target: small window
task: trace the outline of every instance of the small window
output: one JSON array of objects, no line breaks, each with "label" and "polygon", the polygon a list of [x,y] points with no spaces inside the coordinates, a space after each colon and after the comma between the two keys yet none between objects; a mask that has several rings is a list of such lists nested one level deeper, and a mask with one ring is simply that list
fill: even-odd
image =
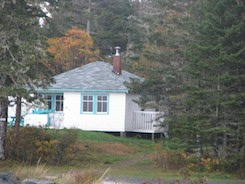
[{"label": "small window", "polygon": [[44,102],[47,107],[44,108],[46,108],[50,109],[48,110],[57,111],[63,111],[63,95],[61,94],[55,94],[53,95],[45,94],[40,96],[43,98]]},{"label": "small window", "polygon": [[47,108],[51,110],[52,108],[52,95],[43,95],[45,105],[47,105]]},{"label": "small window", "polygon": [[56,96],[55,103],[56,103],[55,108],[56,111],[63,111],[63,95],[56,95],[55,98]]},{"label": "small window", "polygon": [[82,101],[82,106],[83,112],[90,113],[94,112],[93,111],[93,96],[83,96]]},{"label": "small window", "polygon": [[109,96],[107,95],[98,95],[94,94],[96,95],[82,95],[81,100],[82,98],[81,105],[81,113],[101,114],[106,114],[108,113],[109,101],[108,103]]},{"label": "small window", "polygon": [[108,97],[106,96],[97,96],[97,112],[101,113],[99,112],[106,113],[107,111],[108,103],[108,99],[107,101]]}]

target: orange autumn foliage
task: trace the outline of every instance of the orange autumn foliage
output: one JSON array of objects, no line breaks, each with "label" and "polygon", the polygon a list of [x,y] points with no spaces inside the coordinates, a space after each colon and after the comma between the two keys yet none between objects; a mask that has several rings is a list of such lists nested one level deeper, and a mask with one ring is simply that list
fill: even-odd
[{"label": "orange autumn foliage", "polygon": [[55,74],[69,70],[83,65],[96,60],[96,56],[98,56],[99,52],[99,51],[94,49],[93,46],[93,41],[90,35],[85,31],[76,27],[73,27],[67,31],[64,36],[63,36],[59,38],[52,38],[48,39],[48,42],[49,46],[47,50],[54,58],[54,61],[50,62],[49,66],[51,69]]}]

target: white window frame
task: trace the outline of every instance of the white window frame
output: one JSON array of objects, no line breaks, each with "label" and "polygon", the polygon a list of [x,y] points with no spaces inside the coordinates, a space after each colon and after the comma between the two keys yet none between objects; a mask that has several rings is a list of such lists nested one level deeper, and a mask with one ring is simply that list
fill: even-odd
[{"label": "white window frame", "polygon": [[[81,114],[109,114],[109,95],[107,94],[81,94]],[[92,103],[92,110],[90,111],[85,111],[84,108],[84,102],[87,102],[83,100],[85,96],[89,96],[92,97],[92,100],[88,102],[91,103]],[[101,99],[98,98],[102,97],[101,98]],[[101,109],[98,109],[99,108]]]},{"label": "white window frame", "polygon": [[[63,112],[64,108],[64,95],[62,94],[41,94],[41,98],[43,98],[45,104],[48,105],[48,109],[52,111],[53,112]],[[59,99],[57,99],[58,96],[62,97]]]},{"label": "white window frame", "polygon": [[[96,104],[97,102],[96,107],[96,112],[99,113],[108,113],[108,96],[106,95],[100,95],[96,96],[97,100],[96,98]],[[106,99],[103,98],[105,97]],[[99,99],[100,98],[102,99]]]},{"label": "white window frame", "polygon": [[[85,113],[93,113],[94,109],[93,105],[94,97],[93,95],[83,95],[82,98],[82,112]],[[87,99],[84,98],[87,97]],[[91,96],[91,100],[90,98]],[[87,109],[84,109],[85,108]]]}]

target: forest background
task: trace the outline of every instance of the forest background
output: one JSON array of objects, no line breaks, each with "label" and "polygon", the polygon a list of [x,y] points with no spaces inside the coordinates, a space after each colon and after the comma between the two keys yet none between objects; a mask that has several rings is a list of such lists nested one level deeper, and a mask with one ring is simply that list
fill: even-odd
[{"label": "forest background", "polygon": [[[46,87],[53,81],[51,76],[96,60],[111,61],[115,46],[120,46],[123,64],[123,68],[146,78],[144,82],[134,81],[128,85],[132,92],[139,92],[142,96],[138,102],[143,109],[148,107],[167,112],[165,119],[169,126],[169,138],[188,153],[197,153],[201,157],[211,156],[226,162],[224,168],[231,171],[245,170],[245,66],[245,12],[244,1],[238,0],[144,0],[71,0],[67,1],[45,0],[2,0],[0,4],[0,88],[0,111],[1,121],[0,134],[2,138],[0,142],[0,158],[4,160],[4,139],[7,127],[7,116],[8,96],[14,96],[20,113],[20,102],[23,97],[31,101],[29,94],[34,92],[36,87]],[[19,134],[19,123],[17,123],[14,135],[17,141]],[[17,114],[16,122],[20,122],[20,115]],[[23,86],[29,86],[28,90]]]}]

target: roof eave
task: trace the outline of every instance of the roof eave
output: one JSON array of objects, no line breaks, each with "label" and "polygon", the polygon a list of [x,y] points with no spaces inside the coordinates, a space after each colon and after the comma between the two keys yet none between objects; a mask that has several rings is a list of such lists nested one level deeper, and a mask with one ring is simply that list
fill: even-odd
[{"label": "roof eave", "polygon": [[130,90],[124,89],[106,89],[102,90],[94,89],[73,89],[63,88],[65,89],[57,88],[50,88],[48,89],[37,89],[36,91],[40,93],[57,93],[72,92],[76,92],[93,93],[128,93],[129,91]]}]

